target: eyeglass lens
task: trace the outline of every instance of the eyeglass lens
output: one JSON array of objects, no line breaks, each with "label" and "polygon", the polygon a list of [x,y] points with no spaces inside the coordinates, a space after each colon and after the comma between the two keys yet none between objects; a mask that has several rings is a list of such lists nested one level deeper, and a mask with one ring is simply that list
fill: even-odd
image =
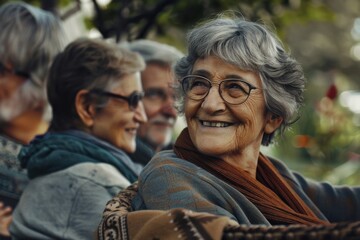
[{"label": "eyeglass lens", "polygon": [[101,95],[114,98],[125,100],[128,102],[129,107],[131,110],[135,110],[140,102],[144,96],[144,93],[135,91],[132,93],[127,97],[112,93],[97,89],[94,89],[90,91],[90,92]]},{"label": "eyeglass lens", "polygon": [[[227,79],[219,82],[219,93],[224,101],[230,104],[240,104],[246,101],[250,94],[250,91],[256,88],[247,83],[238,79]],[[190,75],[183,78],[182,82],[182,86],[184,91],[190,99],[197,100],[201,100],[207,96],[213,84],[210,80],[202,76]]]},{"label": "eyeglass lens", "polygon": [[135,110],[137,107],[139,103],[142,99],[144,95],[143,93],[137,92],[133,92],[128,98],[128,102],[130,109]]}]

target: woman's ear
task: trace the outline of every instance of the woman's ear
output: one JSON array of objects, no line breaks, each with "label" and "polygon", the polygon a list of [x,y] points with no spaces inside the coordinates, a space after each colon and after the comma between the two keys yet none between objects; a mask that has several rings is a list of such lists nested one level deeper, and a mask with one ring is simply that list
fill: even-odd
[{"label": "woman's ear", "polygon": [[272,113],[268,113],[266,117],[266,124],[264,130],[265,133],[270,134],[274,132],[281,124],[283,122],[283,118],[279,116]]},{"label": "woman's ear", "polygon": [[80,90],[76,95],[75,99],[75,103],[76,111],[81,120],[85,126],[90,127],[94,124],[95,108],[87,101],[87,97],[90,91],[82,89],[84,90]]}]

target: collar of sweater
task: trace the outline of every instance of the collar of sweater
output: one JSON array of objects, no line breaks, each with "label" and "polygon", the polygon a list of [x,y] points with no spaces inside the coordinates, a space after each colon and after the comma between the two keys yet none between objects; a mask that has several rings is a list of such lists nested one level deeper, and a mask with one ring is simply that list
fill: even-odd
[{"label": "collar of sweater", "polygon": [[88,162],[98,162],[111,164],[115,167],[131,182],[136,180],[138,175],[141,170],[139,166],[135,165],[127,155],[121,150],[108,143],[86,133],[75,130],[70,131],[60,132],[51,132],[38,136],[28,145],[23,147],[18,156],[22,166],[28,169],[29,178],[33,178],[58,171],[65,169],[79,163]]}]

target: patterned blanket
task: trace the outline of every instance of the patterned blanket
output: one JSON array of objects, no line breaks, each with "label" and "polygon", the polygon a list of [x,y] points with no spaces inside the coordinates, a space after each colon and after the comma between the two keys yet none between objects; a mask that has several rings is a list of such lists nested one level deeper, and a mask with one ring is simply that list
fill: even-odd
[{"label": "patterned blanket", "polygon": [[167,211],[159,210],[152,210],[132,211],[131,205],[131,201],[137,192],[137,181],[125,190],[121,191],[118,195],[108,202],[103,214],[103,218],[97,230],[97,239],[101,240],[130,239],[187,239],[191,240],[210,239],[223,239],[260,240],[264,239],[281,240],[327,240],[342,239],[351,240],[360,239],[360,222],[346,223],[339,223],[331,225],[281,225],[279,226],[241,225],[227,217],[214,215],[206,213],[193,212],[185,209],[172,209]]}]

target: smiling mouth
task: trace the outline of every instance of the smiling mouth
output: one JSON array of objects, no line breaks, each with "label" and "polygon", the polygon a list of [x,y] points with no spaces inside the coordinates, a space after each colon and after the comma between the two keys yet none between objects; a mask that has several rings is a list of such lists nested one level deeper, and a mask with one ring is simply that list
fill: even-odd
[{"label": "smiling mouth", "polygon": [[231,126],[233,125],[233,123],[221,122],[214,122],[204,121],[200,120],[200,122],[203,126],[210,127],[214,127],[221,128]]},{"label": "smiling mouth", "polygon": [[137,128],[131,128],[127,129],[127,133],[128,132],[132,134],[136,134],[137,132]]}]

